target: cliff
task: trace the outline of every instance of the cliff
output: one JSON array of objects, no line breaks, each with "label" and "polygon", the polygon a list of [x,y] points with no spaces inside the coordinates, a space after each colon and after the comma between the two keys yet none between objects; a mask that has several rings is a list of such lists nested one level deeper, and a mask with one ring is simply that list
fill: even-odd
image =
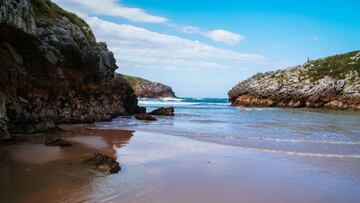
[{"label": "cliff", "polygon": [[0,129],[0,138],[9,137],[9,133],[28,133],[41,132],[53,128],[59,123],[72,123],[91,122],[101,120],[108,120],[117,115],[133,114],[137,108],[137,98],[129,84],[123,78],[114,78],[114,71],[118,68],[112,52],[108,50],[106,44],[102,42],[98,43],[88,25],[81,19],[75,15],[65,11],[49,0],[1,0],[0,5]]},{"label": "cliff", "polygon": [[160,83],[154,82],[137,77],[122,75],[117,75],[126,79],[134,90],[136,95],[139,97],[154,98],[155,98],[176,97],[171,87],[168,86]]},{"label": "cliff", "polygon": [[337,55],[321,59],[308,62],[303,65],[273,72],[259,73],[235,86],[229,93],[229,99],[233,105],[273,107],[324,107],[334,109],[339,109],[360,110],[360,80],[359,76],[360,70],[360,52],[356,51],[340,55]]}]

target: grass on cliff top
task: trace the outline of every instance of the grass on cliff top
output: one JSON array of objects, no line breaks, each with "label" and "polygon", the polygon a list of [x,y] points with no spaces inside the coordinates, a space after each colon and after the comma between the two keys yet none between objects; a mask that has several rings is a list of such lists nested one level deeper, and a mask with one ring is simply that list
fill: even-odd
[{"label": "grass on cliff top", "polygon": [[82,19],[75,14],[64,10],[54,3],[49,0],[31,0],[35,14],[40,17],[44,18],[48,23],[53,24],[55,20],[60,18],[65,17],[71,22],[79,27],[82,31],[88,40],[92,39],[89,25]]},{"label": "grass on cliff top", "polygon": [[309,65],[306,65],[307,67],[313,64],[313,67],[309,68],[309,70],[306,74],[308,75],[310,79],[314,81],[322,78],[325,76],[329,76],[334,78],[338,80],[340,79],[344,79],[345,78],[347,73],[351,71],[356,71],[360,74],[360,60],[359,58],[356,62],[352,57],[356,56],[359,52],[360,51],[353,51],[355,52],[351,52],[344,54],[332,56],[322,59],[311,61]]},{"label": "grass on cliff top", "polygon": [[130,84],[133,87],[137,85],[143,81],[145,80],[139,77],[132,76],[116,73],[115,72],[115,77],[122,77],[126,79]]}]

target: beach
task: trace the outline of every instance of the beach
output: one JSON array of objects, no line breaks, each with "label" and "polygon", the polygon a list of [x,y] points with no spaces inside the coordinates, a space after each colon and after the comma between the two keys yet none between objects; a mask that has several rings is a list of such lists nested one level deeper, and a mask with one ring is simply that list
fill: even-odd
[{"label": "beach", "polygon": [[[61,131],[46,134],[18,135],[18,142],[1,146],[0,187],[0,202],[95,202],[176,203],[189,202],[199,203],[232,202],[247,202],[256,203],[271,202],[298,203],[336,202],[356,203],[360,197],[360,160],[359,116],[357,112],[304,109],[257,108],[233,107],[225,99],[187,98],[167,98],[163,99],[141,99],[139,103],[150,111],[161,106],[175,106],[175,117],[157,116],[157,121],[141,121],[129,116],[116,117],[113,121],[79,125],[60,125]],[[83,162],[93,156],[96,151],[114,158],[120,163],[121,171],[117,174],[105,175]],[[62,139],[71,143],[71,147],[50,147],[43,145],[46,136]]]},{"label": "beach", "polygon": [[[135,132],[118,130],[106,130],[92,129],[94,125],[78,127],[71,127],[56,136],[72,142],[73,146],[68,148],[48,147],[43,146],[41,136],[22,143],[1,147],[2,155],[2,164],[0,168],[0,202],[255,202],[357,202],[360,197],[360,163],[357,158],[313,157],[274,153],[254,150],[200,141],[183,137],[140,131]],[[114,156],[119,161],[122,168],[120,173],[106,176],[95,171],[83,164],[83,160],[92,155],[96,150]]]},{"label": "beach", "polygon": [[333,1],[273,1],[267,4],[262,1],[170,1],[70,0],[0,0],[0,203],[257,203],[360,203],[360,25],[360,4],[355,2]]}]

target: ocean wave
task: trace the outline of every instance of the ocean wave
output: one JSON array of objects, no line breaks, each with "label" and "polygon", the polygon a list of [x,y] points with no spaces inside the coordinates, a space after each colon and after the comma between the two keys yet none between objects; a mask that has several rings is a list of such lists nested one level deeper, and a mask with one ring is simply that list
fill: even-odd
[{"label": "ocean wave", "polygon": [[274,153],[283,154],[300,156],[315,157],[336,158],[360,158],[360,154],[331,154],[315,153],[301,152],[289,151],[272,149],[268,149],[256,148],[249,147],[235,146],[237,147],[248,150],[252,150],[262,152],[270,153]]},{"label": "ocean wave", "polygon": [[294,156],[316,157],[331,158],[360,158],[360,154],[340,154],[324,153],[304,152],[291,151],[276,149],[269,149],[258,147],[251,147],[243,146],[232,143],[228,143],[220,141],[203,140],[198,137],[188,137],[196,140],[203,141],[207,141],[207,142],[220,144],[234,147],[239,148],[245,150],[260,152],[267,153],[273,153],[289,155]]},{"label": "ocean wave", "polygon": [[176,106],[176,105],[181,106],[181,105],[184,106],[195,105],[200,103],[184,102],[179,102],[163,101],[146,101],[140,100],[139,103],[141,105],[161,105]]},{"label": "ocean wave", "polygon": [[171,101],[180,102],[184,100],[184,99],[179,98],[167,97],[165,98],[160,98],[160,100],[165,101]]},{"label": "ocean wave", "polygon": [[[226,139],[240,139],[259,140],[263,140],[281,142],[296,142],[305,143],[328,144],[332,144],[355,145],[360,145],[360,142],[353,142],[331,141],[308,140],[292,139],[265,138],[257,137],[248,137],[226,136],[204,136],[195,133],[191,133],[187,134],[183,132],[164,132],[155,130],[151,130],[147,129],[146,131],[150,132],[154,132],[165,135],[186,137],[191,139],[213,143],[230,146],[246,150],[268,153],[273,153],[289,155],[296,156],[317,157],[332,158],[360,158],[360,154],[347,154],[323,153],[305,152],[276,149],[271,149],[263,148],[259,146],[248,147],[243,145],[229,142],[226,141]],[[121,127],[121,129],[139,131],[139,129],[128,126]],[[114,127],[115,128],[119,128],[119,126],[115,127],[116,126],[107,126],[106,129]],[[97,126],[96,129],[103,128],[105,126]],[[215,140],[211,138],[220,138],[220,140]],[[211,139],[205,139],[209,138]]]},{"label": "ocean wave", "polygon": [[339,145],[360,145],[360,142],[344,141],[334,141],[318,140],[314,140],[294,139],[289,139],[275,138],[255,137],[250,137],[232,136],[201,136],[201,138],[213,138],[241,140],[248,140],[267,141],[280,142],[299,143],[316,144],[320,144]]},{"label": "ocean wave", "polygon": [[207,98],[173,98],[170,97],[166,98],[139,98],[139,104],[144,105],[162,105],[183,106],[188,106],[192,105],[197,107],[195,108],[199,108],[199,106],[204,106],[202,107],[211,106],[228,106],[231,104],[226,100],[228,99]]},{"label": "ocean wave", "polygon": [[162,106],[160,105],[175,106],[192,106],[195,108],[201,108],[201,107],[205,108],[213,106],[228,106],[231,104],[229,103],[213,103],[195,102],[185,101],[181,101],[163,100],[165,101],[159,100],[139,100],[139,104],[142,105],[155,105]]},{"label": "ocean wave", "polygon": [[[276,108],[272,108],[266,107],[263,108],[259,107],[250,107],[236,106],[236,108],[237,108],[244,111],[265,111],[265,110],[267,111],[272,110],[276,110]],[[230,102],[229,105],[231,104]]]},{"label": "ocean wave", "polygon": [[180,98],[169,97],[159,98],[146,98],[142,97],[137,99],[140,101],[169,101],[180,102],[185,100],[186,99]]}]

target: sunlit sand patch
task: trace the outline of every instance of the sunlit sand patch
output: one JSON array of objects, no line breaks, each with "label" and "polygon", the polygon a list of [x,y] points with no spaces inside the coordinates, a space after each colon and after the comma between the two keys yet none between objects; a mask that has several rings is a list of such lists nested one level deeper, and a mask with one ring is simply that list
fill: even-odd
[{"label": "sunlit sand patch", "polygon": [[108,147],[108,146],[104,138],[103,137],[95,136],[75,136],[77,137],[72,137],[65,139],[73,142],[82,144],[90,148],[97,149],[103,149]]}]

